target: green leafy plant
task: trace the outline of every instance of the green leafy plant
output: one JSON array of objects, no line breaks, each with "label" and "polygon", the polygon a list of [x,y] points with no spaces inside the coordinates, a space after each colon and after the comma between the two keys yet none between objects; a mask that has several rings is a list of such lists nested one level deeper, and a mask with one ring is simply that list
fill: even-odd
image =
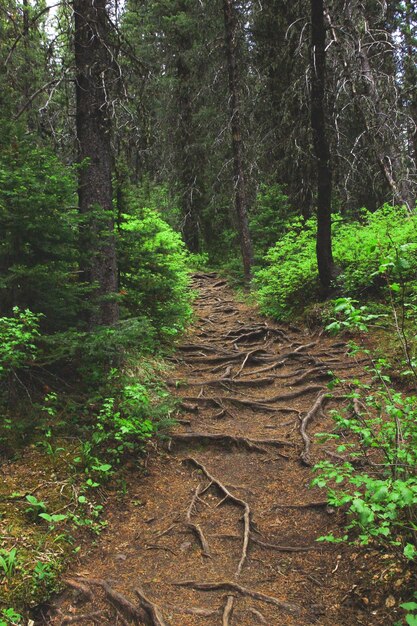
[{"label": "green leafy plant", "polygon": [[[380,298],[386,295],[388,289],[386,277],[388,271],[391,284],[397,281],[411,288],[417,271],[417,217],[408,215],[404,208],[385,205],[373,213],[363,210],[355,221],[345,221],[338,215],[333,215],[333,254],[338,274],[333,286],[346,297],[360,299],[367,297]],[[310,303],[318,300],[320,292],[317,270],[315,243],[316,233],[316,219],[311,219],[304,223],[300,218],[288,222],[284,233],[265,256],[264,266],[255,273],[255,282],[258,292],[258,298],[263,311],[279,319],[289,319],[295,313],[299,313]]]},{"label": "green leafy plant", "polygon": [[375,321],[386,316],[383,314],[372,314],[366,305],[358,306],[359,302],[353,298],[347,297],[339,298],[333,301],[334,312],[336,316],[325,328],[328,332],[336,334],[344,330],[349,330],[367,332],[369,329],[369,324],[375,323]]},{"label": "green leafy plant", "polygon": [[69,517],[65,514],[49,514],[45,512],[39,514],[39,517],[43,519],[49,523],[52,528],[55,524],[65,520]]},{"label": "green leafy plant", "polygon": [[33,573],[34,577],[37,582],[42,582],[49,583],[54,579],[55,575],[52,567],[50,563],[44,563],[41,561],[37,561]]},{"label": "green leafy plant", "polygon": [[28,494],[30,495],[26,495],[26,500],[30,506],[25,509],[25,514],[26,513],[33,517],[37,517],[42,513],[46,511],[46,505],[43,501],[39,501],[34,495]]},{"label": "green leafy plant", "polygon": [[39,326],[41,315],[32,313],[29,309],[22,310],[17,307],[13,307],[13,317],[0,317],[0,380],[8,377],[11,372],[15,372],[30,365],[35,359],[37,354],[37,350],[36,342],[40,335],[39,330]]},{"label": "green leafy plant", "polygon": [[22,624],[23,616],[15,611],[13,608],[8,608],[0,610],[0,626],[18,626]]},{"label": "green leafy plant", "polygon": [[10,581],[13,575],[16,566],[17,560],[17,549],[15,548],[10,549],[12,550],[0,549],[0,567],[6,579]]},{"label": "green leafy plant", "polygon": [[286,229],[286,224],[292,214],[296,212],[290,207],[288,197],[283,191],[282,186],[277,184],[268,185],[263,182],[259,188],[255,203],[249,215],[249,224],[255,250],[257,257],[259,258],[264,255],[282,236]]}]

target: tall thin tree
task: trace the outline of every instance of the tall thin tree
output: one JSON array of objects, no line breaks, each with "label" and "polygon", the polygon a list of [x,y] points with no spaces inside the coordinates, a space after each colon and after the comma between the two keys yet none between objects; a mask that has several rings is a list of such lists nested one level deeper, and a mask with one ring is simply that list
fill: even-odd
[{"label": "tall thin tree", "polygon": [[316,247],[319,277],[322,285],[326,290],[330,285],[333,273],[333,265],[331,230],[331,210],[332,174],[329,145],[326,134],[325,95],[326,71],[326,54],[325,45],[326,31],[324,19],[324,11],[323,0],[311,0],[311,35],[310,58],[311,86],[311,125],[313,137],[313,143],[317,168],[317,236]]},{"label": "tall thin tree", "polygon": [[249,282],[253,261],[252,245],[248,221],[247,195],[245,185],[244,151],[241,126],[241,110],[239,76],[237,57],[238,19],[234,0],[223,0],[225,31],[225,48],[228,71],[229,85],[230,125],[231,130],[234,172],[235,203],[245,279]]}]

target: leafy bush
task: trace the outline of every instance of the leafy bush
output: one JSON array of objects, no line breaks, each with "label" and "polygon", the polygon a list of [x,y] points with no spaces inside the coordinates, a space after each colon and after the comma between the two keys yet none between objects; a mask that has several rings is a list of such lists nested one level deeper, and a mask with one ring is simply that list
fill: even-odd
[{"label": "leafy bush", "polygon": [[160,336],[168,337],[176,334],[183,328],[190,316],[188,277],[186,266],[186,254],[184,245],[180,237],[160,216],[155,210],[147,208],[135,208],[133,202],[132,213],[123,216],[119,241],[120,287],[122,310],[125,316],[145,316]]},{"label": "leafy bush", "polygon": [[[352,405],[349,412],[333,412],[336,434],[331,435],[342,443],[338,448],[339,453],[347,453],[347,461],[340,465],[325,461],[318,464],[315,469],[320,474],[313,481],[314,485],[327,488],[329,504],[346,507],[348,522],[345,527],[344,541],[348,538],[365,545],[374,539],[401,551],[406,558],[414,560],[417,555],[415,540],[417,521],[415,510],[417,503],[417,398],[405,396],[388,387],[365,395],[358,405]],[[365,464],[369,458],[377,459],[377,465],[372,465],[369,472],[359,470],[355,463],[359,458]],[[359,392],[354,392],[352,398],[359,398]],[[353,434],[346,444],[347,433]],[[331,535],[325,539],[334,540]],[[361,411],[356,409],[361,405]]]},{"label": "leafy bush", "polygon": [[352,223],[336,222],[334,232],[334,253],[335,261],[342,271],[338,279],[338,283],[346,294],[351,296],[378,295],[386,284],[380,270],[389,271],[391,279],[395,280],[410,281],[415,279],[417,268],[417,218],[409,215],[404,207],[393,207],[386,205],[374,213],[363,211],[361,221]]},{"label": "leafy bush", "polygon": [[37,352],[37,348],[35,344],[40,335],[39,330],[39,324],[40,316],[33,313],[27,309],[23,312],[17,307],[13,308],[14,317],[4,317],[0,318],[0,382],[8,377],[10,373],[26,366],[35,359]]},{"label": "leafy bush", "polygon": [[[404,208],[392,207],[386,205],[373,214],[366,211],[362,212],[360,221],[346,223],[338,216],[334,216],[333,231],[333,255],[339,274],[334,286],[346,296],[355,297],[373,296],[378,297],[382,295],[387,284],[385,276],[388,272],[391,280],[399,280],[403,283],[411,283],[415,278],[417,271],[417,217],[408,215]],[[289,318],[295,313],[300,313],[306,305],[319,297],[319,285],[315,250],[316,220],[311,218],[305,225],[298,219],[288,225],[288,231],[266,255],[266,267],[258,271],[255,276],[260,304],[263,311],[280,319]]]},{"label": "leafy bush", "polygon": [[279,319],[290,318],[294,312],[299,311],[302,306],[318,297],[319,289],[315,253],[315,223],[312,219],[304,225],[300,218],[291,222],[288,226],[288,231],[273,248],[269,250],[265,258],[266,266],[255,273],[255,283],[258,289],[258,298],[263,312]]}]

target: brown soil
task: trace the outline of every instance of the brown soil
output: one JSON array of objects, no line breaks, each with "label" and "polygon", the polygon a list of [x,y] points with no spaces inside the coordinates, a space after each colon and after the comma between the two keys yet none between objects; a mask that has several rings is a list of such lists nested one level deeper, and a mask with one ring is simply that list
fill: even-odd
[{"label": "brown soil", "polygon": [[331,442],[318,447],[313,434],[331,429],[328,411],[347,401],[342,397],[330,399],[325,395],[329,369],[341,376],[360,372],[360,365],[346,357],[346,347],[339,342],[290,327],[278,326],[258,315],[253,307],[236,301],[226,282],[211,274],[197,274],[194,279],[199,295],[196,301],[197,320],[177,352],[172,387],[183,403],[179,421],[168,446],[149,457],[148,476],[138,479],[129,487],[130,499],[123,508],[112,508],[108,528],[68,576],[68,589],[56,599],[43,623],[55,626],[67,624],[135,624],[175,626],[252,626],[257,624],[296,626],[311,624],[326,626],[393,624],[395,615],[367,585],[376,567],[371,553],[357,555],[349,548],[314,542],[317,537],[336,529],[340,515],[327,507],[321,491],[309,489],[312,463],[332,453]]}]

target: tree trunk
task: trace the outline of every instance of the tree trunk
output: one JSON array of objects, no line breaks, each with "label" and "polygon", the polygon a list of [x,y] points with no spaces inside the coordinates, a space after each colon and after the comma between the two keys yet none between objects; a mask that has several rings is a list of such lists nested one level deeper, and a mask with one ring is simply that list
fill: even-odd
[{"label": "tree trunk", "polygon": [[197,187],[197,168],[203,165],[197,162],[192,147],[193,120],[191,95],[191,76],[190,69],[184,56],[192,49],[192,39],[188,36],[182,36],[181,41],[181,49],[179,50],[176,64],[177,80],[176,96],[179,110],[177,140],[177,147],[182,215],[182,231],[185,243],[192,254],[200,251],[200,219],[198,203],[198,195],[200,191]]},{"label": "tree trunk", "polygon": [[79,206],[83,219],[81,238],[81,250],[84,255],[83,272],[84,278],[92,287],[91,297],[93,306],[89,318],[90,326],[114,324],[118,319],[118,305],[115,297],[117,290],[117,265],[114,234],[112,195],[112,173],[111,126],[106,93],[106,77],[111,67],[111,58],[107,41],[107,23],[106,0],[73,0],[75,27],[74,37],[76,72],[76,125],[80,165],[79,174]]},{"label": "tree trunk", "polygon": [[236,48],[237,42],[237,30],[238,22],[233,0],[223,0],[225,31],[225,41],[226,57],[228,69],[229,85],[230,124],[231,128],[234,171],[235,205],[237,217],[245,280],[250,281],[253,261],[252,244],[249,229],[247,210],[247,198],[245,186],[244,161],[244,150],[241,132],[241,110]]},{"label": "tree trunk", "polygon": [[325,88],[326,66],[324,10],[323,0],[311,0],[311,43],[310,58],[311,80],[311,124],[313,136],[313,143],[317,166],[317,234],[316,247],[319,277],[322,285],[326,290],[330,285],[333,273],[333,263],[331,233],[331,205],[332,183],[332,172],[330,160],[330,153],[325,126]]}]

